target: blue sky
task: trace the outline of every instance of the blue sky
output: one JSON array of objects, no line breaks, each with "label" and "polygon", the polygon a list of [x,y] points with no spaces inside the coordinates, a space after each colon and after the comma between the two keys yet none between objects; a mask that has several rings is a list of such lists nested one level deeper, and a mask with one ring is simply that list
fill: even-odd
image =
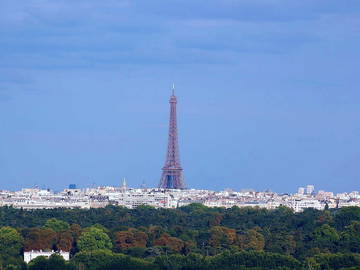
[{"label": "blue sky", "polygon": [[192,188],[233,189],[253,188],[259,190],[271,189],[278,192],[295,192],[298,186],[313,184],[319,189],[342,191],[360,190],[360,120],[360,0],[220,0],[194,1],[60,0],[1,0],[0,16],[0,189],[15,189],[37,185],[59,190],[73,182],[83,187],[93,185],[119,185],[122,177],[126,177],[130,185],[136,187],[145,181],[149,187],[158,184],[165,157],[169,111],[168,102],[172,81],[177,85],[180,150],[187,185]]}]

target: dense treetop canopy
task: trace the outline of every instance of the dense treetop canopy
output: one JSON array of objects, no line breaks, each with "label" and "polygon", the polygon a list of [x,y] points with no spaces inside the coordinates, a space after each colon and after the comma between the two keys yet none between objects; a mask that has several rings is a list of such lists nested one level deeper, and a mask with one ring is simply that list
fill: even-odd
[{"label": "dense treetop canopy", "polygon": [[[255,208],[209,208],[199,204],[195,204],[175,209],[156,209],[145,205],[134,209],[110,206],[105,208],[85,210],[75,209],[32,210],[28,211],[6,207],[0,208],[0,264],[9,269],[55,269],[60,265],[58,269],[120,269],[160,269],[250,269],[254,270],[271,269],[358,269],[360,265],[360,208],[354,207],[321,211],[308,209],[301,213],[296,213],[285,207],[270,210]],[[22,261],[20,256],[23,251],[40,249],[69,251],[72,258],[70,262],[65,262],[58,256],[54,256],[49,259],[39,258],[33,261],[27,267]]]}]

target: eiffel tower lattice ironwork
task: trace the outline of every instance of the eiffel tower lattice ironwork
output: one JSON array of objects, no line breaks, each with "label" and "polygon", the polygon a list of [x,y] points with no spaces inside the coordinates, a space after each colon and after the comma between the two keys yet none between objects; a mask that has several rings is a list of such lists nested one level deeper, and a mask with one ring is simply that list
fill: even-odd
[{"label": "eiffel tower lattice ironwork", "polygon": [[159,188],[172,189],[184,189],[185,185],[183,177],[183,170],[180,163],[177,127],[177,114],[176,109],[177,103],[177,99],[174,92],[175,88],[173,84],[172,90],[172,94],[169,101],[170,105],[170,117],[169,126],[168,143],[166,159],[164,167],[162,169],[162,174],[159,186]]}]

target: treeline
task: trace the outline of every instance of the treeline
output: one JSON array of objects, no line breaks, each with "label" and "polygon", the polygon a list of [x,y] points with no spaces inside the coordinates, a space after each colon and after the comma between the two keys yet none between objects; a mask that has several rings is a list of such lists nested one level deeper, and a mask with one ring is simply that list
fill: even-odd
[{"label": "treeline", "polygon": [[360,258],[359,254],[323,254],[317,255],[307,260],[303,263],[289,256],[271,253],[254,251],[230,252],[225,252],[215,256],[204,256],[194,253],[187,255],[162,255],[152,259],[142,259],[129,256],[104,250],[89,252],[82,252],[75,256],[70,262],[65,262],[60,256],[53,256],[48,259],[40,257],[32,261],[29,265],[29,270],[74,270],[78,269],[101,270],[202,270],[290,270],[321,269],[334,270],[338,269],[345,270],[359,270]]},{"label": "treeline", "polygon": [[[6,207],[0,208],[0,269],[160,269],[251,269],[255,270],[266,269],[360,269],[360,208],[354,207],[320,211],[308,208],[303,213],[293,213],[290,209],[283,207],[271,210],[252,208],[210,208],[197,204],[175,209],[156,209],[144,206],[133,209],[110,206],[105,208],[88,210],[74,209],[35,210],[28,211]],[[22,262],[21,253],[30,250],[57,250],[70,251],[72,259],[67,263],[58,256],[54,256],[49,259],[39,258],[27,265]]]}]

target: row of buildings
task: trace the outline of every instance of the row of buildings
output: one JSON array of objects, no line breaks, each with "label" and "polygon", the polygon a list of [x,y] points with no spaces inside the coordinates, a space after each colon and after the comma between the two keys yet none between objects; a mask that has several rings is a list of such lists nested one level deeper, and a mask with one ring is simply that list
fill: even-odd
[{"label": "row of buildings", "polygon": [[139,188],[129,188],[124,184],[120,187],[103,187],[80,189],[73,187],[56,193],[50,190],[44,190],[36,188],[28,188],[17,191],[0,191],[0,206],[11,206],[17,208],[32,209],[75,208],[86,209],[104,207],[108,205],[112,205],[121,206],[129,208],[135,208],[141,205],[147,205],[159,208],[174,208],[184,206],[193,203],[200,203],[209,207],[223,207],[227,208],[235,206],[242,207],[257,207],[270,209],[274,209],[280,206],[285,206],[291,208],[296,212],[300,212],[307,208],[314,208],[322,211],[325,207],[332,208],[338,208],[346,206],[360,206],[360,195],[357,191],[335,194],[331,192],[322,191],[314,192],[314,187],[310,185],[305,188],[299,188],[298,192],[294,194],[279,194],[271,191],[259,192],[252,190],[244,190],[240,191],[226,190],[217,192],[209,190],[183,189]]}]

